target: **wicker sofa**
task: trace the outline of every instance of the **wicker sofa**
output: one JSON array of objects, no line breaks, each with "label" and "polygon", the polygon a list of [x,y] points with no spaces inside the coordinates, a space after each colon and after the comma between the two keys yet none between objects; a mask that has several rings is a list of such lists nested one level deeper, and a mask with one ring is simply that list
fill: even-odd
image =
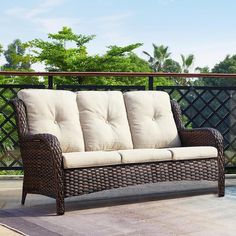
[{"label": "wicker sofa", "polygon": [[65,214],[64,199],[71,196],[76,196],[93,192],[134,185],[164,181],[191,180],[205,180],[218,181],[218,196],[224,196],[224,167],[223,144],[222,136],[217,130],[209,128],[195,129],[185,129],[181,121],[181,112],[177,102],[171,101],[167,93],[158,91],[135,91],[123,93],[116,91],[80,91],[76,93],[68,91],[37,89],[25,89],[18,92],[18,98],[11,100],[15,111],[20,147],[24,169],[24,178],[22,196],[22,204],[24,204],[27,193],[42,194],[56,199],[57,215]]}]

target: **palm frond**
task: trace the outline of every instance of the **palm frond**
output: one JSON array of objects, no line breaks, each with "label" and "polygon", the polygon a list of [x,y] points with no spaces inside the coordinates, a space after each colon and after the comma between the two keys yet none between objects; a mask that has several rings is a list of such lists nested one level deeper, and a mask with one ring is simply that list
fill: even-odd
[{"label": "palm frond", "polygon": [[195,55],[191,54],[187,56],[185,60],[185,63],[187,67],[193,66],[192,65],[194,60],[194,56]]},{"label": "palm frond", "polygon": [[150,57],[152,57],[148,52],[144,51],[143,52],[143,53]]}]

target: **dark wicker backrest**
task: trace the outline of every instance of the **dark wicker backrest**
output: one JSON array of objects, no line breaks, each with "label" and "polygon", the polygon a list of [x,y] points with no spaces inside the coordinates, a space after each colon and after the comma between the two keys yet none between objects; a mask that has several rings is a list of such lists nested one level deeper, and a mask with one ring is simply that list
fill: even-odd
[{"label": "dark wicker backrest", "polygon": [[29,131],[27,119],[26,108],[22,100],[16,98],[12,100],[11,99],[11,103],[15,112],[15,116],[16,120],[17,130],[19,138],[20,139],[22,138],[20,137],[27,135]]},{"label": "dark wicker backrest", "polygon": [[182,130],[184,127],[183,123],[182,122],[182,114],[180,106],[181,105],[177,104],[179,103],[173,100],[171,100],[171,106],[174,118],[178,131]]}]

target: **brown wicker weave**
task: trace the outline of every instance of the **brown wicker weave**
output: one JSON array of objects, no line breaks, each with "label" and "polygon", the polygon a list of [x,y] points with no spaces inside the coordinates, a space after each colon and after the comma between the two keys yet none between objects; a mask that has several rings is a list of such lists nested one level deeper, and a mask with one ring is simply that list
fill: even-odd
[{"label": "brown wicker weave", "polygon": [[28,130],[26,111],[23,101],[15,98],[12,102],[15,112],[19,138],[20,147],[24,169],[24,178],[22,196],[22,204],[24,204],[27,193],[32,193],[45,195],[56,199],[57,209],[57,214],[60,215],[64,214],[64,198],[74,196],[105,190],[133,185],[165,181],[188,180],[205,180],[218,181],[218,196],[224,196],[225,183],[224,174],[223,140],[221,135],[216,129],[185,129],[181,120],[181,111],[179,105],[173,101],[171,103],[174,116],[181,140],[183,146],[215,146],[218,150],[218,158],[191,160],[168,161],[148,163],[119,165],[73,169],[63,169],[62,160],[62,152],[58,141],[56,137],[50,134],[43,134],[31,135]]}]

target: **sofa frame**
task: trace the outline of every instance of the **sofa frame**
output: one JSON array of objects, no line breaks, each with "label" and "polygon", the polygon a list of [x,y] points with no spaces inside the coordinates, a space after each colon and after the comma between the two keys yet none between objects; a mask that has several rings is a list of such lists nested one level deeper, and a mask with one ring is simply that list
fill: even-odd
[{"label": "sofa frame", "polygon": [[215,158],[188,160],[162,161],[156,162],[128,164],[72,169],[63,169],[63,160],[61,148],[57,138],[50,134],[37,134],[33,135],[29,133],[26,110],[25,106],[22,100],[17,98],[11,101],[15,112],[16,121],[20,148],[24,171],[24,177],[21,203],[24,205],[27,193],[36,194],[41,194],[56,199],[56,209],[58,215],[63,215],[65,211],[65,206],[64,199],[68,197],[91,193],[99,191],[135,185],[168,181],[195,180],[199,180],[218,181],[218,197],[224,196],[225,190],[225,180],[224,165],[225,161],[223,153],[223,140],[222,136],[217,130],[210,128],[185,129],[181,119],[182,114],[179,106],[176,101],[171,101],[171,106],[175,121],[181,141],[182,146],[186,147],[191,146],[213,146],[217,148],[219,157]]}]

